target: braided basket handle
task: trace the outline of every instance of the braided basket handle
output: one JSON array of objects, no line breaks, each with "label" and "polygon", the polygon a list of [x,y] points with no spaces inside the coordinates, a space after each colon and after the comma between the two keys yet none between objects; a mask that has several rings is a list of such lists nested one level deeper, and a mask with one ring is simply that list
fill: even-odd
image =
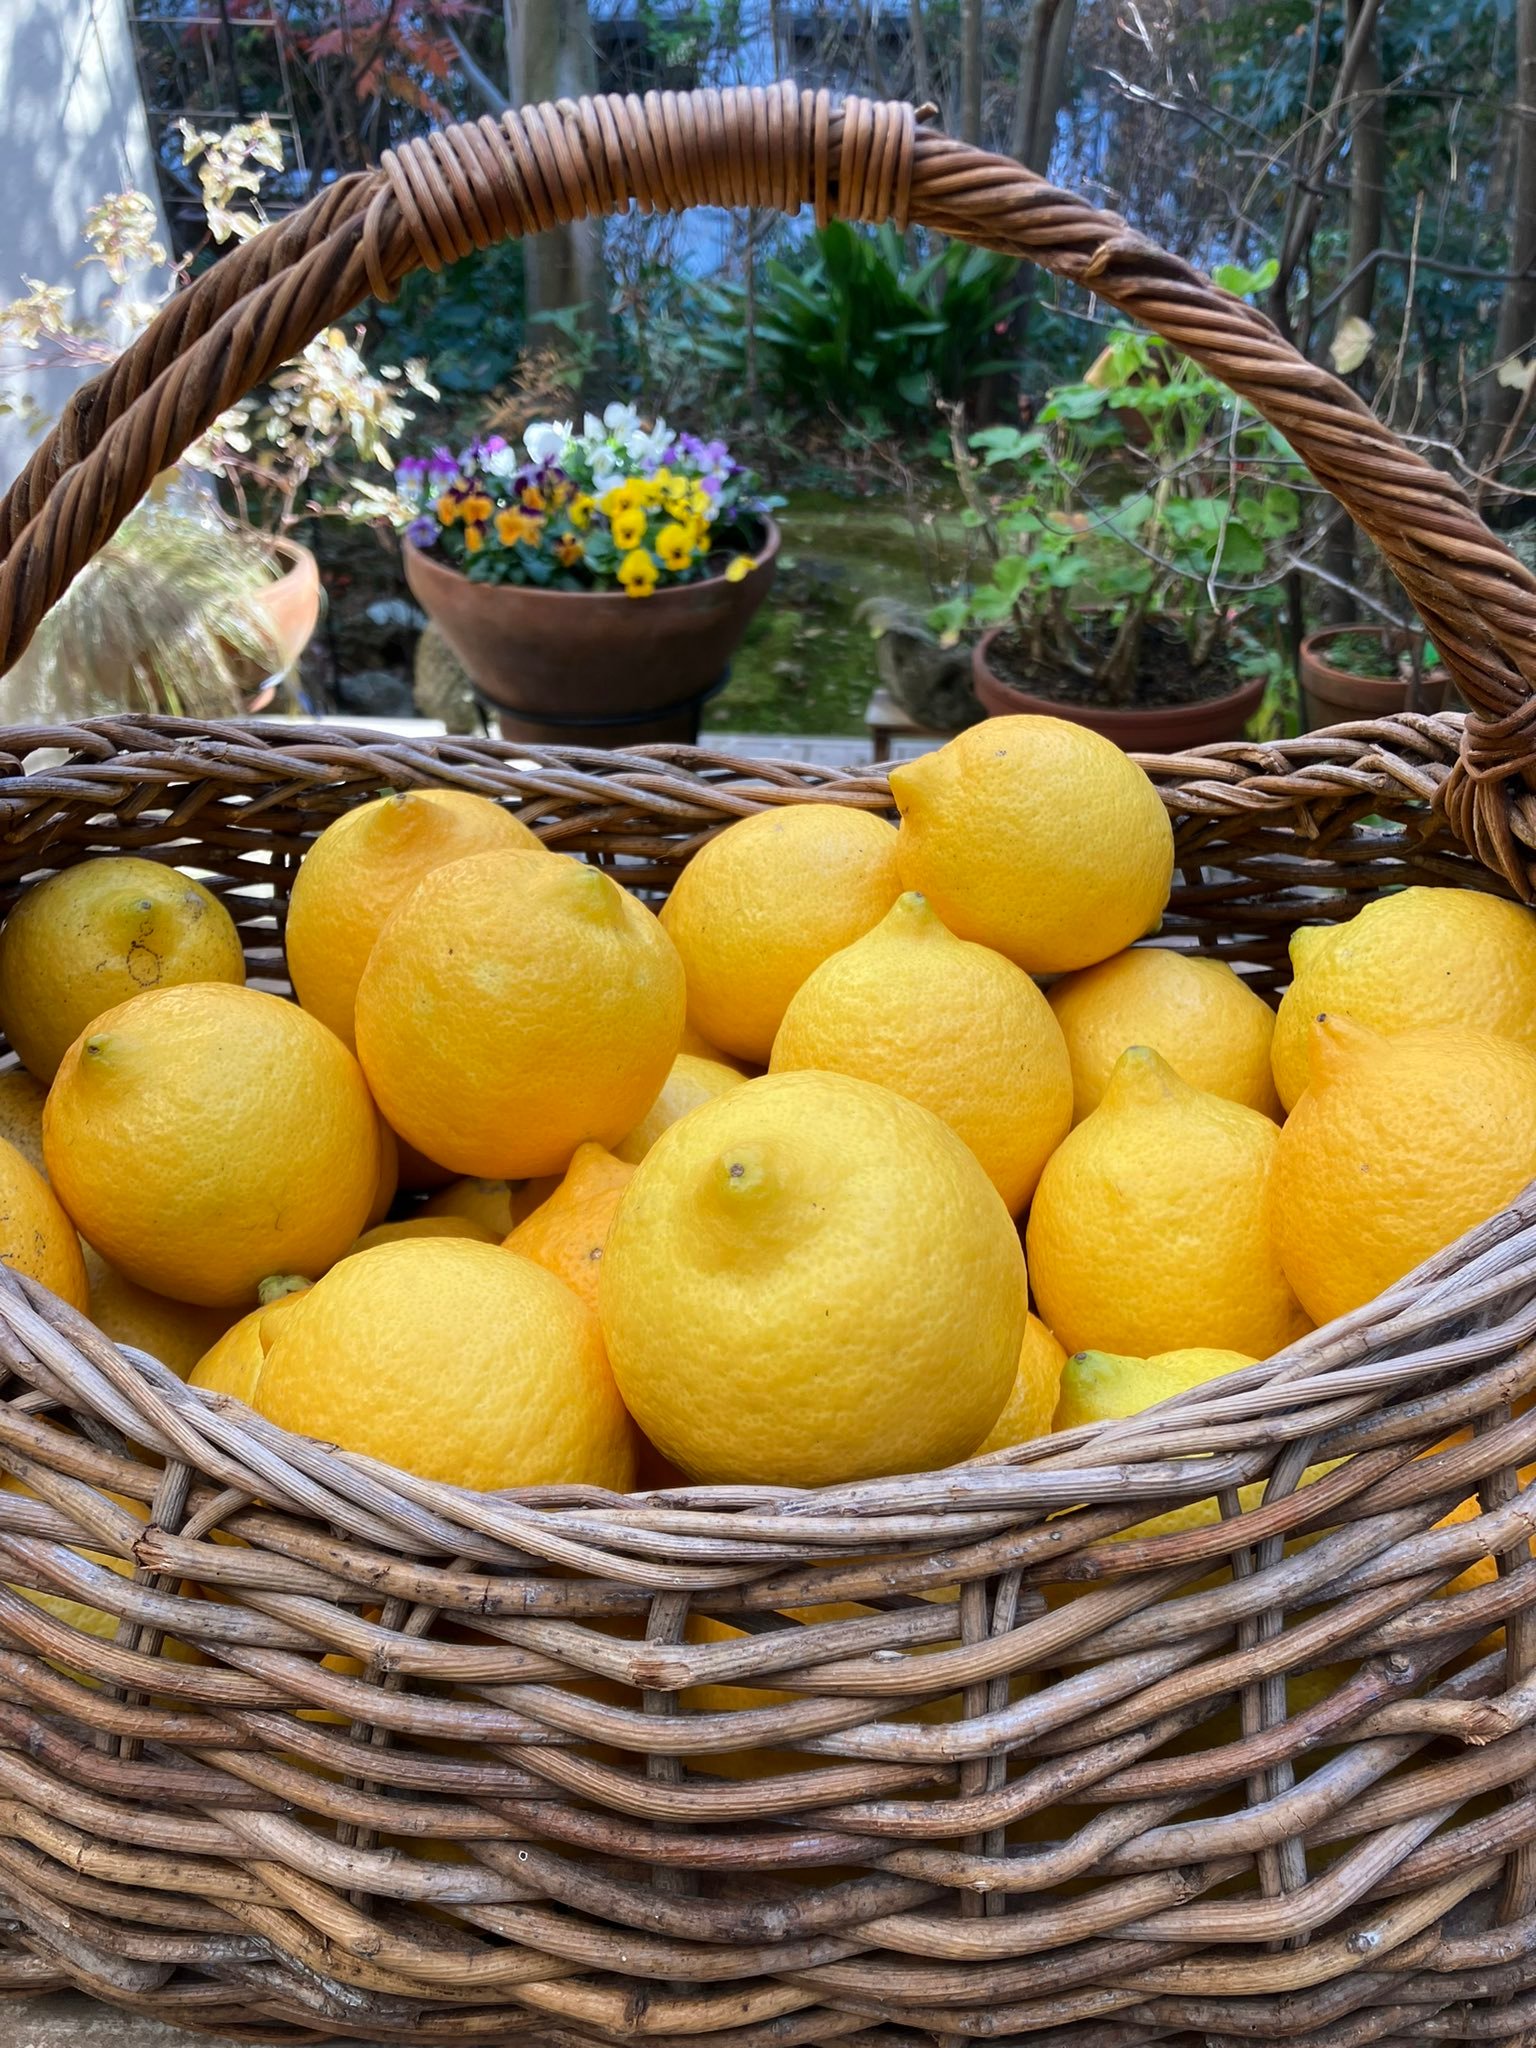
[{"label": "braided basket handle", "polygon": [[592,98],[523,108],[414,140],[233,252],[175,298],[111,369],[82,390],[0,507],[0,671],[20,655],[44,614],[163,470],[218,417],[369,293],[385,298],[418,265],[434,270],[505,238],[628,208],[680,211],[697,204],[769,207],[791,214],[810,201],[818,219],[909,222],[1037,264],[1088,289],[1185,352],[1268,418],[1388,559],[1472,707],[1458,766],[1441,793],[1453,829],[1524,898],[1536,897],[1536,798],[1524,786],[1536,756],[1536,580],[1486,528],[1457,484],[1410,450],[1336,377],[1303,359],[1262,314],[1104,213],[1005,159],[920,127],[913,108],[780,86]]}]

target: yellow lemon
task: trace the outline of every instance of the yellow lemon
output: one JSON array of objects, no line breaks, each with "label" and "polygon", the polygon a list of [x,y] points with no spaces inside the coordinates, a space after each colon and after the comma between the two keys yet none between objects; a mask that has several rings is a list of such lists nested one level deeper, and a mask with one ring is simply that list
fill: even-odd
[{"label": "yellow lemon", "polygon": [[1110,741],[1064,719],[1020,716],[985,719],[939,749],[890,771],[891,790],[901,816],[900,860],[903,885],[922,892],[952,932],[1001,951],[1031,973],[1068,971],[1105,959],[1155,929],[1166,903],[1172,875],[1173,837],[1166,809],[1148,777]]},{"label": "yellow lemon", "polygon": [[1276,1240],[1287,1278],[1309,1313],[1320,1324],[1365,1303],[1466,1231],[1503,1208],[1536,1173],[1536,1054],[1506,1038],[1465,1026],[1431,1026],[1385,1038],[1344,1016],[1328,1016],[1313,1023],[1311,1082],[1281,1132],[1276,1179]]},{"label": "yellow lemon", "polygon": [[771,1072],[816,1069],[845,1073],[884,1085],[935,1112],[969,1147],[1013,1214],[1028,1201],[1046,1160],[1070,1128],[1073,1086],[1062,1032],[1030,976],[992,949],[953,936],[920,893],[903,894],[877,928],[815,969],[792,1000],[773,1046]]},{"label": "yellow lemon", "polygon": [[681,1053],[733,1067],[745,1077],[756,1070],[746,1063],[734,1060],[707,1040],[690,1023],[685,1023],[679,1047]]},{"label": "yellow lemon", "polygon": [[975,1448],[972,1455],[977,1457],[1050,1434],[1067,1355],[1050,1330],[1033,1314],[1028,1315],[1013,1387],[1002,1411],[985,1438]]},{"label": "yellow lemon", "polygon": [[1464,1025],[1512,1039],[1536,1053],[1536,912],[1475,889],[1411,887],[1371,901],[1344,924],[1301,927],[1290,940],[1293,983],[1281,998],[1273,1046],[1273,1073],[1285,1109],[1293,1108],[1308,1084],[1309,1030],[1316,1015],[1345,1013],[1359,1023],[1385,1035],[1433,1025]]},{"label": "yellow lemon", "polygon": [[300,1275],[270,1277],[259,1290],[259,1305],[240,1318],[208,1350],[189,1374],[189,1385],[229,1395],[251,1406],[263,1362],[261,1332],[265,1317],[285,1313],[288,1305],[311,1284]]},{"label": "yellow lemon", "polygon": [[607,1364],[595,1316],[571,1291],[544,1269],[497,1246],[447,1238],[389,1243],[342,1261],[260,1332],[265,1355],[254,1398],[259,1411],[281,1426],[396,1465],[421,1477],[483,1491],[561,1483],[587,1483],[626,1490],[633,1477],[634,1436]]},{"label": "yellow lemon", "polygon": [[[544,1204],[561,1184],[564,1176],[556,1173],[509,1184],[508,1218],[510,1228],[514,1228]],[[503,1239],[507,1233],[499,1232]]]},{"label": "yellow lemon", "polygon": [[1120,1057],[1098,1109],[1076,1127],[1047,1164],[1032,1206],[1026,1241],[1037,1306],[1047,1324],[1071,1351],[1095,1347],[1143,1357],[1190,1344],[1267,1356],[1308,1327],[1281,1269],[1272,1240],[1272,1175],[1280,1133],[1273,1122],[1256,1111],[1188,1086],[1154,1051],[1134,1047]]},{"label": "yellow lemon", "polygon": [[82,1248],[89,1289],[91,1319],[113,1342],[149,1352],[185,1380],[206,1352],[235,1320],[235,1310],[182,1303],[142,1288],[106,1263],[89,1245]]},{"label": "yellow lemon", "polygon": [[765,1076],[719,1096],[667,1130],[637,1168],[610,1234],[599,1287],[603,1327],[618,1384],[640,1427],[665,1457],[699,1480],[814,1486],[950,1464],[969,1453],[999,1415],[1015,1378],[1027,1308],[1023,1254],[1007,1210],[966,1147],[933,1114],[877,1085],[841,1075],[801,1072]]},{"label": "yellow lemon", "polygon": [[56,1192],[16,1147],[0,1139],[0,1262],[41,1282],[79,1311],[89,1310],[89,1290],[79,1237]]},{"label": "yellow lemon", "polygon": [[584,1138],[612,1145],[627,1134],[657,1096],[675,1057],[684,1017],[683,973],[674,948],[654,915],[597,867],[542,853],[485,854],[437,869],[422,882],[379,935],[359,986],[356,1014],[359,1055],[381,1108],[397,1132],[423,1152],[467,1175],[524,1178],[562,1172]]},{"label": "yellow lemon", "polygon": [[900,892],[896,833],[888,822],[866,812],[829,804],[779,806],[738,821],[707,843],[680,874],[660,915],[681,956],[687,977],[689,1024],[728,1055],[764,1066],[789,1001],[816,965],[876,925]]},{"label": "yellow lemon", "polygon": [[350,1249],[349,1256],[381,1244],[413,1238],[458,1238],[483,1243],[500,1243],[494,1232],[472,1218],[460,1215],[436,1216],[422,1214],[373,1226],[359,1236]]},{"label": "yellow lemon", "polygon": [[430,1196],[422,1210],[424,1216],[440,1218],[464,1218],[483,1226],[492,1240],[499,1242],[511,1227],[512,1185],[508,1180],[465,1177],[453,1181]]},{"label": "yellow lemon", "polygon": [[[1066,1361],[1053,1428],[1060,1432],[1085,1424],[1128,1417],[1182,1392],[1256,1362],[1237,1350],[1197,1348],[1175,1349],[1146,1359],[1087,1350]],[[1140,1540],[1211,1525],[1222,1519],[1218,1500],[1207,1498],[1166,1512],[1119,1533],[1119,1540]],[[1265,1485],[1258,1483],[1239,1489],[1245,1511],[1262,1504]],[[1312,1467],[1302,1479],[1304,1485],[1332,1466]]]},{"label": "yellow lemon", "polygon": [[599,1271],[612,1222],[634,1170],[630,1164],[591,1141],[578,1147],[567,1173],[549,1197],[518,1224],[505,1239],[505,1247],[535,1261],[566,1283],[595,1313],[598,1306]]},{"label": "yellow lemon", "polygon": [[1152,1047],[1189,1084],[1279,1119],[1280,1108],[1271,1073],[1270,1052],[1275,1013],[1224,963],[1155,946],[1129,950],[1056,981],[1047,998],[1064,1034],[1072,1070],[1075,1121],[1081,1121],[1098,1105],[1116,1060],[1132,1045]]},{"label": "yellow lemon", "polygon": [[121,855],[87,861],[50,877],[23,893],[0,931],[0,1027],[25,1066],[41,1080],[50,1082],[68,1046],[95,1018],[143,990],[212,981],[243,985],[246,969],[238,933],[226,908],[201,884],[159,863]]},{"label": "yellow lemon", "polygon": [[16,1147],[33,1167],[47,1178],[42,1146],[42,1116],[47,1089],[20,1065],[0,1071],[0,1137]]},{"label": "yellow lemon", "polygon": [[110,1263],[142,1287],[207,1306],[234,1306],[253,1301],[258,1282],[275,1271],[323,1272],[359,1234],[375,1198],[379,1176],[378,1121],[358,1064],[338,1039],[294,1004],[254,990],[209,983],[147,992],[103,1015],[68,1050],[49,1095],[44,1121],[44,1147],[53,1184],[74,1222]]},{"label": "yellow lemon", "polygon": [[662,1132],[698,1105],[739,1084],[745,1078],[735,1065],[679,1052],[658,1097],[640,1121],[614,1149],[617,1158],[636,1165]]},{"label": "yellow lemon", "polygon": [[1252,1357],[1236,1350],[1194,1347],[1170,1350],[1147,1358],[1088,1350],[1066,1359],[1052,1426],[1058,1432],[1088,1424],[1129,1417],[1207,1381],[1255,1363]]},{"label": "yellow lemon", "polygon": [[391,794],[360,805],[335,820],[312,844],[294,881],[286,922],[285,945],[290,976],[300,1003],[355,1051],[354,1010],[358,985],[373,945],[388,919],[431,871],[472,855],[504,850],[542,851],[541,842],[518,819],[488,798],[465,792],[426,790]]}]

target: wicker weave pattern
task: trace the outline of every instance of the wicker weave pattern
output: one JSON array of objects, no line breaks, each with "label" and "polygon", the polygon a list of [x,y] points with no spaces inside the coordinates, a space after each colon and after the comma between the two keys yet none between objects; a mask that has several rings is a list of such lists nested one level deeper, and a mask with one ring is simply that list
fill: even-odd
[{"label": "wicker weave pattern", "polygon": [[[113,1346],[65,1306],[0,1270],[0,1468],[31,1491],[0,1491],[0,1993],[76,1982],[118,2003],[254,2041],[717,2043],[726,2048],[979,2039],[1095,2047],[1536,2041],[1536,1494],[1520,1485],[1536,1445],[1536,1190],[1378,1301],[1282,1355],[1127,1423],[1058,1437],[956,1471],[807,1494],[758,1489],[467,1495],[295,1438]],[[1249,309],[1103,215],[1019,168],[924,130],[910,110],[777,89],[536,107],[413,144],[233,254],[183,295],[73,407],[0,508],[0,665],[162,469],[213,417],[366,293],[500,239],[587,214],[718,201],[919,223],[1037,260],[1162,332],[1256,403],[1389,555],[1475,709],[1145,762],[1174,816],[1179,864],[1165,931],[1279,982],[1289,930],[1414,879],[1536,894],[1536,798],[1529,792],[1536,583],[1486,532],[1463,497]],[[611,754],[466,741],[377,743],[355,732],[127,719],[0,736],[0,908],[26,879],[105,850],[134,850],[208,872],[240,923],[252,974],[281,987],[285,895],[306,842],[339,810],[386,787],[452,785],[513,803],[549,844],[606,863],[631,886],[661,889],[712,831],[761,805],[812,800],[886,808],[884,778],[666,748]],[[119,1618],[105,1644],[12,1589],[69,1597]],[[1157,1538],[1114,1540],[1162,1509],[1214,1498],[1220,1515]],[[64,747],[64,765],[23,777],[25,756]],[[1288,1697],[1287,1678],[1345,1666]],[[1478,1516],[1436,1526],[1474,1494]]]},{"label": "wicker weave pattern", "polygon": [[[122,2004],[249,2039],[599,2043],[629,2038],[763,2048],[846,2040],[892,2048],[940,2036],[1068,2044],[1528,2040],[1536,1985],[1535,1501],[1516,1476],[1535,1456],[1536,1282],[1536,1192],[1377,1302],[1281,1356],[1129,1422],[1065,1435],[954,1472],[806,1494],[742,1486],[629,1499],[571,1489],[492,1498],[462,1493],[293,1437],[111,1345],[57,1300],[0,1272],[0,1467],[33,1490],[0,1497],[0,1991],[76,1982]],[[10,755],[68,746],[62,768],[0,780],[6,883],[114,846],[205,868],[220,879],[258,973],[277,978],[283,891],[304,844],[341,807],[390,786],[456,785],[513,802],[545,838],[656,886],[729,819],[775,801],[889,802],[883,778],[665,748],[619,756],[468,741],[376,743],[342,730],[127,720],[3,736]],[[1419,718],[1148,764],[1175,816],[1180,872],[1169,927],[1233,958],[1271,964],[1290,926],[1392,882],[1478,880],[1433,804],[1458,755],[1459,720]],[[5,1584],[78,1599],[122,1617],[115,1643],[85,1640]],[[1137,1520],[1215,1492],[1224,1518],[1171,1536],[1112,1541]],[[1287,1720],[1283,1674],[1344,1663],[1351,1674]],[[1446,1581],[1492,1550],[1500,1575],[1448,1595]],[[692,1613],[743,1633],[688,1643]],[[131,1580],[90,1563],[83,1548],[133,1562]],[[1474,1491],[1480,1518],[1434,1527]],[[196,1647],[197,1663],[160,1655],[166,1635]],[[1264,1502],[1241,1513],[1236,1489],[1264,1480]]]},{"label": "wicker weave pattern", "polygon": [[0,669],[17,657],[46,610],[162,471],[224,410],[372,290],[383,295],[419,264],[433,268],[507,236],[630,206],[671,211],[706,202],[795,209],[812,202],[820,218],[910,220],[1035,262],[1081,284],[1178,345],[1260,408],[1389,558],[1476,714],[1442,796],[1462,838],[1522,896],[1536,895],[1536,801],[1522,778],[1536,760],[1536,579],[1490,534],[1453,480],[1407,450],[1336,377],[1302,359],[1263,316],[1103,213],[1006,160],[919,128],[910,107],[804,92],[787,85],[541,104],[413,142],[238,250],[169,306],[119,363],[84,391],[0,508]]}]

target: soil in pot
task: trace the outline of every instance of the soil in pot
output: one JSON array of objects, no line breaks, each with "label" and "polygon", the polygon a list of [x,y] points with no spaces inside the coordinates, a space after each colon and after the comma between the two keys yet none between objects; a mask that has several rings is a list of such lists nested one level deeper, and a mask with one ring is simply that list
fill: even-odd
[{"label": "soil in pot", "polygon": [[[1036,663],[1023,636],[1009,631],[989,640],[986,663],[999,680],[1034,698],[1060,704],[1066,716],[1076,707],[1108,712],[1153,711],[1205,703],[1229,696],[1242,687],[1243,679],[1230,657],[1220,653],[1198,666],[1192,663],[1184,634],[1164,621],[1153,619],[1145,625],[1133,694],[1119,699],[1095,677],[1064,672]],[[1107,656],[1113,637],[1112,629],[1088,617],[1073,621],[1095,659]]]},{"label": "soil in pot", "polygon": [[1145,660],[1129,703],[1113,703],[1109,690],[1090,679],[1032,668],[1026,646],[1000,633],[987,634],[972,651],[974,687],[979,700],[990,715],[1042,715],[1063,717],[1097,731],[1129,751],[1174,752],[1201,745],[1239,739],[1261,703],[1265,686],[1262,676],[1244,681],[1226,656],[1195,667],[1177,630],[1159,623],[1144,639]]},{"label": "soil in pot", "polygon": [[1333,666],[1356,676],[1373,679],[1400,679],[1399,657],[1387,647],[1382,636],[1367,630],[1341,632],[1329,645],[1328,656]]}]

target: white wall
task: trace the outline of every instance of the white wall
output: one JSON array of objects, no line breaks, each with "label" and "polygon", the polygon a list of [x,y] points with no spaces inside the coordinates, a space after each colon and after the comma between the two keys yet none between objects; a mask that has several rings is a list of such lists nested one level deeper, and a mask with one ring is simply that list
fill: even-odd
[{"label": "white wall", "polygon": [[[124,0],[0,0],[0,302],[23,294],[25,275],[52,284],[73,284],[85,308],[112,289],[100,265],[79,273],[81,223],[87,210],[103,195],[136,186],[158,203],[153,157],[139,90]],[[0,381],[30,394],[51,418],[75,383],[90,373],[64,370],[0,373]],[[25,422],[0,413],[0,486],[9,485],[36,443]]]}]

